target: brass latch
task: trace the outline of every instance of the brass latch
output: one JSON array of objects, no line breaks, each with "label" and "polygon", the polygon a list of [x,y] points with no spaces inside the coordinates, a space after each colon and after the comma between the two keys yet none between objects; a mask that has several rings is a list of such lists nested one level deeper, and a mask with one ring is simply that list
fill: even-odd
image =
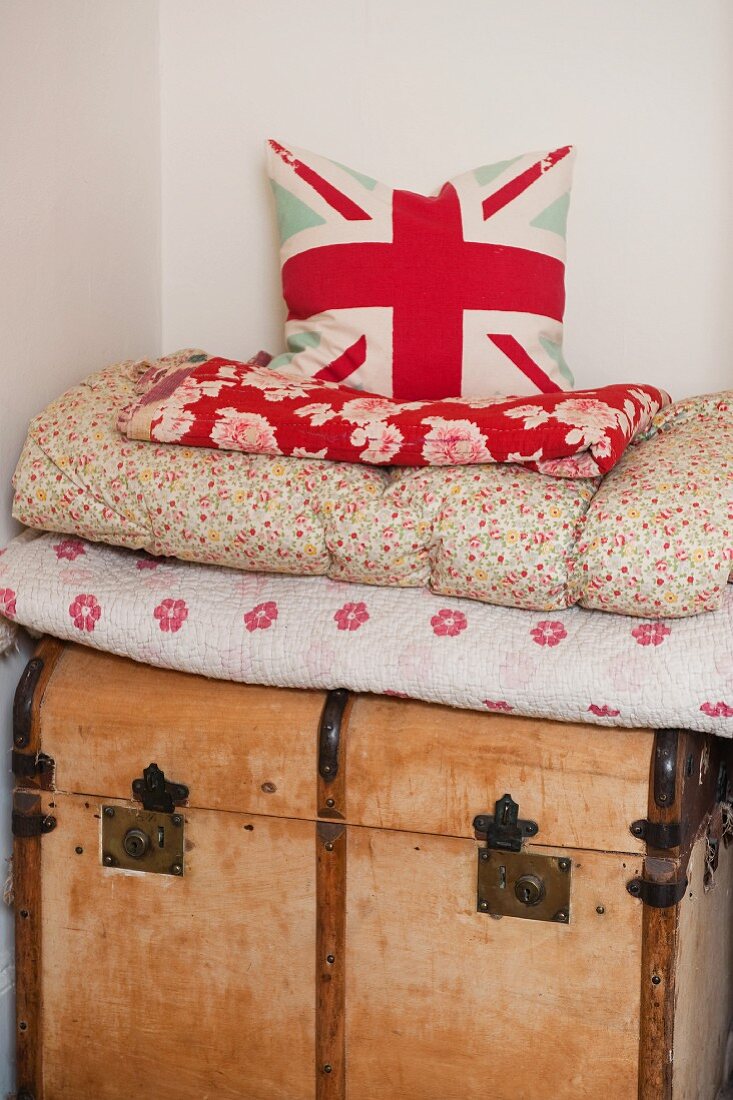
[{"label": "brass latch", "polygon": [[153,762],[143,773],[143,777],[132,782],[133,797],[142,800],[143,809],[114,805],[103,805],[101,814],[102,844],[102,861],[105,866],[150,873],[182,877],[185,869],[184,860],[185,818],[183,814],[175,811],[175,806],[188,798],[188,788],[184,785],[167,781],[162,770]]},{"label": "brass latch", "polygon": [[549,856],[524,851],[522,847],[525,838],[536,835],[539,830],[537,822],[519,820],[519,806],[508,793],[495,803],[495,815],[479,815],[473,820],[477,838],[486,840],[487,847],[478,851],[477,911],[492,916],[508,916],[567,924],[570,920],[570,901],[572,860],[566,857]]},{"label": "brass latch", "polygon": [[103,805],[102,810],[102,861],[105,866],[150,873],[177,876],[184,875],[184,845],[185,821],[182,813],[166,814],[151,811],[132,809],[117,805]]}]

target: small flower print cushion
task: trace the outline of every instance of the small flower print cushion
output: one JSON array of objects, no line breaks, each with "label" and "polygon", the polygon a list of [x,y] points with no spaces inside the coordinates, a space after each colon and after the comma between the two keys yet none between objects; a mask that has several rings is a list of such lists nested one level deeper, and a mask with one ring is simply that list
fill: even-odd
[{"label": "small flower print cushion", "polygon": [[171,375],[120,413],[119,427],[129,438],[260,454],[315,458],[380,465],[433,466],[513,462],[560,476],[592,477],[611,469],[635,434],[645,429],[668,398],[662,391],[646,386],[613,386],[594,391],[562,392],[529,398],[400,402],[328,382],[294,377],[251,363],[245,364],[223,359],[209,359],[192,368],[171,390]]},{"label": "small flower print cushion", "polygon": [[550,393],[571,389],[574,381],[562,355],[566,221],[568,212],[574,152],[570,146],[520,156],[469,171],[448,181],[431,197],[393,188],[330,159],[271,140],[268,147],[269,170],[280,230],[283,295],[289,311],[284,332],[289,352],[272,363],[302,377],[334,381],[403,400]]}]

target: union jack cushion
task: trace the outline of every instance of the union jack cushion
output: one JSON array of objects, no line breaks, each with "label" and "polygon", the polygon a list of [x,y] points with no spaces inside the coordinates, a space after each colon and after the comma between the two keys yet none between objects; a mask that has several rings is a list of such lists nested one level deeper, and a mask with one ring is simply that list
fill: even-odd
[{"label": "union jack cushion", "polygon": [[280,233],[283,292],[288,310],[285,333],[288,352],[271,364],[298,376],[338,382],[401,400],[550,393],[571,389],[574,381],[562,354],[565,236],[574,151],[569,145],[553,151],[527,154],[456,176],[430,197],[388,186],[329,159],[270,140],[268,154],[271,183],[275,195]]}]

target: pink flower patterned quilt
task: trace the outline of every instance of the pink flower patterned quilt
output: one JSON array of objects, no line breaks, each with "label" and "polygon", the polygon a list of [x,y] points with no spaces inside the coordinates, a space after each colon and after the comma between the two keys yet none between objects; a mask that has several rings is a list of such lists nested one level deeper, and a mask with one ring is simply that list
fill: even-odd
[{"label": "pink flower patterned quilt", "polygon": [[630,446],[605,478],[557,478],[512,464],[392,469],[312,458],[286,458],[127,440],[116,428],[118,417],[144,387],[167,378],[171,387],[207,355],[186,351],[156,363],[124,363],[106,369],[67,392],[32,422],[15,477],[14,517],[28,526],[181,559],[259,572],[328,577],[337,581],[397,588],[426,588],[443,596],[552,613],[574,604],[645,618],[675,618],[721,607],[733,556],[733,392],[692,399],[664,408],[643,440]]},{"label": "pink flower patterned quilt", "polygon": [[411,697],[491,713],[524,715],[621,727],[684,728],[733,737],[733,588],[727,591],[719,609],[710,615],[678,620],[644,620],[572,608],[546,615],[435,595],[424,589],[391,590],[314,577],[304,578],[248,573],[195,564],[153,560],[147,555],[55,535],[25,533],[0,554],[0,615],[35,630],[156,665],[223,679],[286,687],[329,689],[334,687]]},{"label": "pink flower patterned quilt", "polygon": [[509,462],[556,476],[593,477],[611,470],[636,435],[649,429],[654,415],[670,402],[667,394],[654,387],[621,385],[568,393],[561,391],[521,397],[457,398],[409,402],[362,392],[318,378],[305,379],[275,371],[255,360],[245,363],[196,355],[189,369],[168,374],[121,411],[117,427],[131,439],[248,453],[411,467],[471,465]]}]

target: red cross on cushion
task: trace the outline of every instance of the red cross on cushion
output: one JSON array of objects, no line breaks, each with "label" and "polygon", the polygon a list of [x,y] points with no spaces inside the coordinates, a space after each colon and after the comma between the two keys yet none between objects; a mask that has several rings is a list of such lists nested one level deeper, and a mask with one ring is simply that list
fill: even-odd
[{"label": "red cross on cushion", "polygon": [[572,388],[572,378],[562,356],[565,233],[573,155],[571,147],[529,155],[477,169],[449,181],[432,197],[394,189],[332,161],[270,141],[270,172],[280,224],[283,291],[288,309],[286,325],[287,354],[274,361],[273,368],[328,381],[347,381],[349,386],[406,400],[552,393]]}]

